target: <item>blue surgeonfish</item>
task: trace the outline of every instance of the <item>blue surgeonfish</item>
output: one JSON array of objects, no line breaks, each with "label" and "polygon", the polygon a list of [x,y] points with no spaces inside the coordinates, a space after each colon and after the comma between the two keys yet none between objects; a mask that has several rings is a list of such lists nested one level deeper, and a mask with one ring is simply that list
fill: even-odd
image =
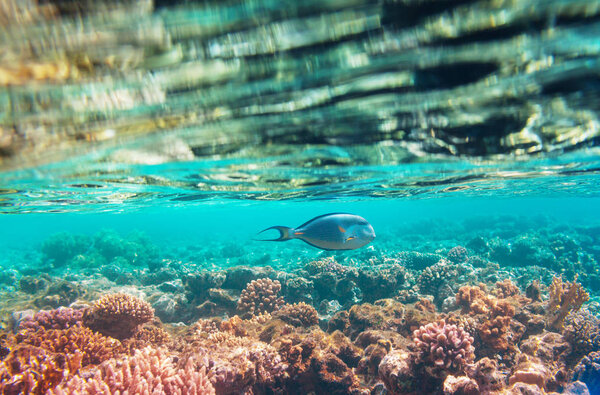
[{"label": "blue surgeonfish", "polygon": [[280,236],[275,239],[259,240],[262,241],[285,241],[293,239],[299,239],[313,246],[326,250],[350,250],[359,248],[371,242],[376,237],[373,227],[363,218],[357,215],[345,213],[332,213],[319,216],[312,219],[296,228],[292,228],[284,226],[273,226],[263,230],[259,234],[272,229],[279,230]]}]

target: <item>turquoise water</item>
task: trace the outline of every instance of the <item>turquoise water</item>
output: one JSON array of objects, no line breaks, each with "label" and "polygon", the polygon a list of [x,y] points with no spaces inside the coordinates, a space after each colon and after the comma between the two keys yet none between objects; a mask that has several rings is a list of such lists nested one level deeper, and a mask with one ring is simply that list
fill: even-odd
[{"label": "turquoise water", "polygon": [[[106,393],[142,390],[109,381],[106,371],[155,353],[168,375],[148,386],[169,395],[175,382],[206,394],[353,394],[576,393],[600,394],[600,24],[600,2],[585,0],[459,1],[418,0],[285,2],[245,0],[217,1],[7,1],[0,12],[0,394],[92,393],[94,379],[107,385]],[[323,251],[299,240],[272,242],[254,240],[259,231],[274,225],[295,227],[323,213],[350,212],[364,217],[376,231],[375,241],[353,251]],[[101,303],[122,297],[134,304],[112,309]],[[472,392],[455,388],[454,376],[470,383]],[[447,332],[424,337],[415,330]],[[269,283],[266,299],[256,290]],[[444,342],[453,336],[463,336],[462,342]],[[65,338],[72,347],[55,348]]]}]

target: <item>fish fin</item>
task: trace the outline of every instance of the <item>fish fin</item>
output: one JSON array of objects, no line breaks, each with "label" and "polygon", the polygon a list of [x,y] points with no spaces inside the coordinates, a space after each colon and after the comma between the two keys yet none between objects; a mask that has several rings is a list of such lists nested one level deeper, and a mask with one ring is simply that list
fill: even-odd
[{"label": "fish fin", "polygon": [[327,251],[336,251],[336,249],[326,248],[319,246],[305,239],[301,238],[299,239],[310,245],[316,248]]},{"label": "fish fin", "polygon": [[307,226],[311,223],[317,220],[321,219],[325,217],[343,214],[351,215],[353,214],[347,213],[339,212],[335,212],[333,213],[329,213],[317,216],[318,217],[313,218],[301,225],[296,228],[299,229],[303,228]]},{"label": "fish fin", "polygon": [[345,233],[346,231],[342,226],[338,225],[338,230],[339,228],[340,232]]},{"label": "fish fin", "polygon": [[269,230],[274,229],[279,230],[280,234],[279,238],[273,239],[255,239],[253,240],[262,241],[284,241],[289,240],[294,238],[294,234],[293,229],[288,227],[282,226],[274,226],[267,228],[258,233],[257,235]]}]

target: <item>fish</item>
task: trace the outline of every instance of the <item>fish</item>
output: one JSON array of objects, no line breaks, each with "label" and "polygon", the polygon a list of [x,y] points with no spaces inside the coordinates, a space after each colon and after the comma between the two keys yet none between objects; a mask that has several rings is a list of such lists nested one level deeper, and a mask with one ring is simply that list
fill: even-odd
[{"label": "fish", "polygon": [[272,226],[261,231],[257,235],[270,230],[274,229],[280,232],[279,237],[274,239],[256,239],[260,241],[285,241],[295,239],[299,239],[315,247],[325,250],[350,250],[357,249],[369,243],[374,240],[376,236],[373,228],[369,222],[362,217],[357,215],[346,213],[328,213],[314,218],[295,228],[283,226]]}]

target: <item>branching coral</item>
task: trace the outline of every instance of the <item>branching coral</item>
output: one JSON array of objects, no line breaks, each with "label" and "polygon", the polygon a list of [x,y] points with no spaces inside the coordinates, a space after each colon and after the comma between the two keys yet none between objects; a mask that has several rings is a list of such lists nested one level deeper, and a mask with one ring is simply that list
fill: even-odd
[{"label": "branching coral", "polygon": [[562,329],[564,320],[570,312],[577,312],[585,301],[589,300],[589,295],[581,285],[575,281],[571,282],[563,282],[560,277],[554,277],[549,289],[548,314],[549,325],[556,329]]},{"label": "branching coral", "polygon": [[131,354],[137,349],[141,349],[147,346],[160,346],[165,344],[170,341],[170,335],[163,328],[156,326],[143,326],[137,330],[133,336],[123,341],[124,346]]},{"label": "branching coral", "polygon": [[99,333],[95,333],[88,328],[82,327],[73,327],[66,329],[38,329],[37,331],[27,330],[20,332],[15,336],[18,344],[23,345],[29,345],[41,348],[50,352],[64,355],[71,354],[81,353],[82,357],[81,363],[83,367],[90,364],[98,364],[115,356],[122,351],[121,344],[118,340],[104,336]]},{"label": "branching coral", "polygon": [[39,328],[48,329],[66,329],[73,326],[80,326],[82,322],[83,311],[65,307],[59,307],[61,308],[50,310],[42,310],[38,312],[32,317],[25,317],[19,324],[19,329],[30,329],[35,330]]},{"label": "branching coral", "polygon": [[345,275],[350,269],[349,267],[342,265],[335,261],[334,257],[327,257],[315,261],[311,261],[304,266],[304,268],[309,274],[314,275],[321,273],[331,273],[336,276],[341,277]]},{"label": "branching coral", "polygon": [[132,336],[140,325],[151,320],[154,316],[154,310],[149,303],[130,295],[118,293],[105,295],[95,302],[93,306],[85,312],[83,319],[84,325],[105,335],[120,339],[124,339]]},{"label": "branching coral", "polygon": [[413,340],[416,347],[419,352],[419,359],[426,363],[433,363],[434,366],[450,371],[459,371],[468,363],[473,362],[474,356],[473,337],[462,328],[455,325],[448,325],[443,319],[438,322],[425,325],[414,331],[413,336]]},{"label": "branching coral", "polygon": [[75,372],[80,368],[83,355],[79,350],[73,354],[54,354],[40,348],[29,346],[21,346],[11,352],[0,365],[0,394],[30,394],[39,395],[44,394],[53,388],[58,384],[71,372]]},{"label": "branching coral", "polygon": [[432,295],[434,296],[434,302],[439,305],[452,291],[450,284],[454,282],[459,275],[459,269],[464,270],[457,265],[450,263],[444,259],[434,265],[426,268],[423,270],[417,279],[417,284],[421,293],[421,294]]},{"label": "branching coral", "polygon": [[272,280],[268,278],[264,278],[251,281],[242,292],[238,304],[238,310],[243,313],[256,314],[277,311],[284,303],[284,298],[277,295],[281,289],[281,283],[277,280]]},{"label": "branching coral", "polygon": [[286,304],[275,313],[274,316],[286,322],[295,326],[303,326],[307,327],[318,324],[319,320],[317,311],[313,306],[300,302],[301,303]]},{"label": "branching coral", "polygon": [[456,246],[449,250],[449,251],[447,255],[448,260],[451,262],[456,264],[465,262],[468,258],[468,252],[466,248],[462,246]]},{"label": "branching coral", "polygon": [[137,351],[134,356],[110,360],[89,372],[85,377],[75,376],[49,393],[49,395],[63,395],[80,393],[101,394],[127,393],[132,394],[150,394],[157,393],[169,395],[206,395],[215,394],[215,390],[210,381],[203,367],[196,368],[192,360],[182,361],[183,367],[178,368],[173,358],[168,355],[166,350],[162,348],[157,349],[148,347]]}]

